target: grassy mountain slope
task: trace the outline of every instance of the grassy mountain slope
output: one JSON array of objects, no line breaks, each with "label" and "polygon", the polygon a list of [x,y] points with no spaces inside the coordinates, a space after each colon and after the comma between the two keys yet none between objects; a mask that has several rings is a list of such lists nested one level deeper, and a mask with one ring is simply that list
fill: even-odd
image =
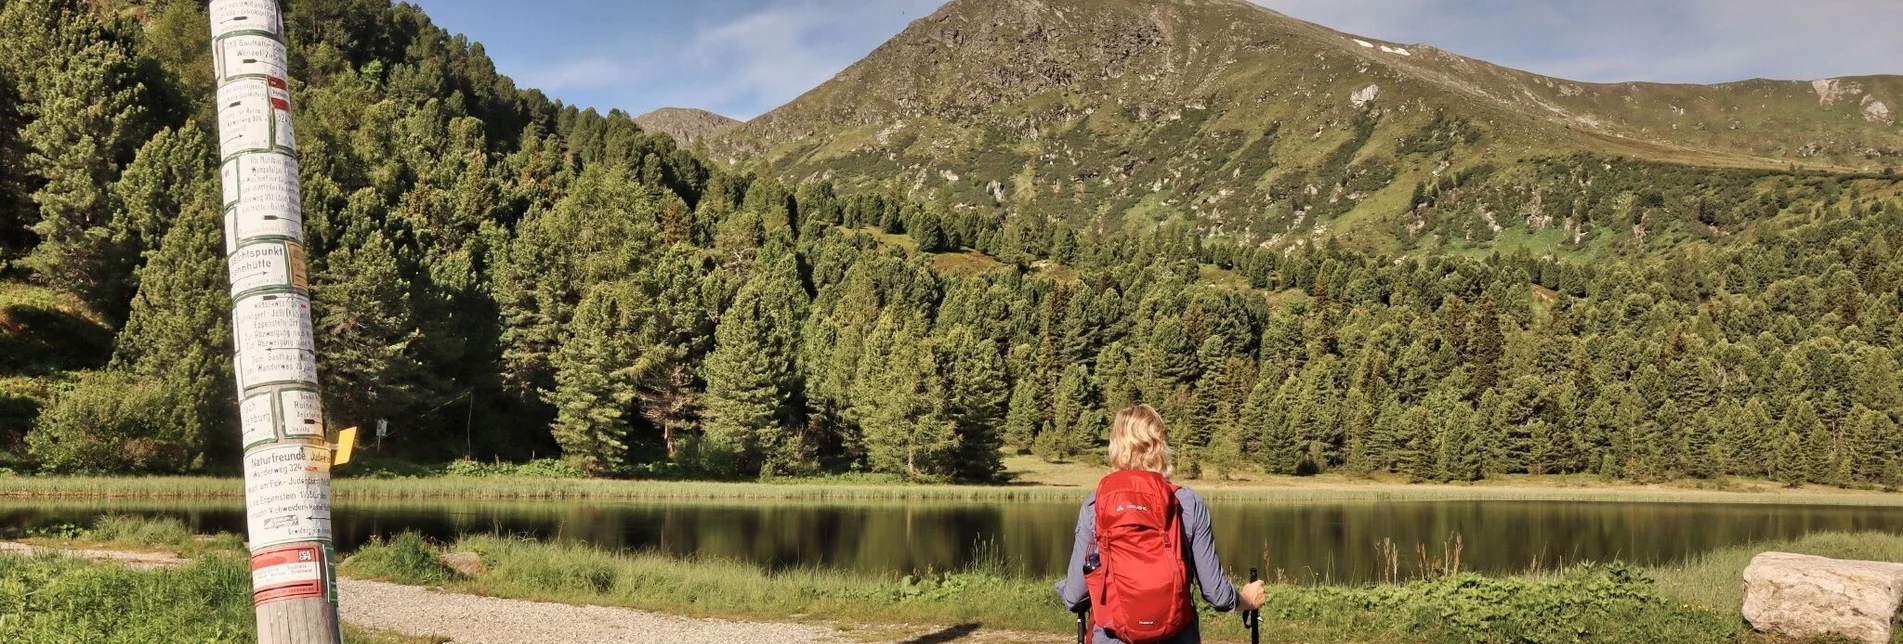
[{"label": "grassy mountain slope", "polygon": [[[1637,159],[1642,175],[1662,163],[1721,169],[1720,182],[1754,196],[1772,191],[1769,171],[1816,176],[1858,172],[1877,180],[1884,168],[1903,163],[1903,76],[1841,78],[1817,83],[1756,80],[1709,86],[1562,81],[1454,55],[1424,46],[1375,42],[1290,18],[1240,0],[955,0],[794,102],[717,136],[714,147],[734,161],[762,161],[792,179],[830,177],[849,187],[877,186],[936,196],[962,206],[1042,213],[1110,227],[1183,215],[1193,216],[1206,230],[1269,244],[1337,234],[1384,246],[1438,239],[1485,243],[1471,233],[1519,228],[1530,235],[1548,231],[1583,249],[1599,231],[1642,237],[1646,208],[1689,214],[1691,202],[1654,202],[1645,193],[1590,195],[1592,200],[1514,220],[1475,202],[1491,190],[1540,200],[1548,177]],[[1642,201],[1633,221],[1587,221],[1598,202]],[[1736,203],[1738,194],[1701,188],[1681,192],[1698,203]]]},{"label": "grassy mountain slope", "polygon": [[655,110],[634,118],[635,122],[646,130],[665,133],[673,137],[684,145],[698,139],[713,135],[726,128],[740,123],[740,121],[705,110],[686,108],[675,108],[669,107]]}]

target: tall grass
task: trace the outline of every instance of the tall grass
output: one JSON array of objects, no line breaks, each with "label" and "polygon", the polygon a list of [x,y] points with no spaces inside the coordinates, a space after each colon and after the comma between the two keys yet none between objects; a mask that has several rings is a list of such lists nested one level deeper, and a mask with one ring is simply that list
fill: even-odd
[{"label": "tall grass", "polygon": [[146,517],[131,515],[106,515],[96,518],[91,527],[85,528],[64,524],[50,528],[42,528],[28,533],[29,541],[52,541],[62,545],[97,548],[170,551],[190,558],[212,553],[244,552],[243,537],[233,534],[197,535],[181,520],[171,517]]},{"label": "tall grass", "polygon": [[[1698,556],[1680,565],[1654,568],[1662,591],[1674,600],[1713,610],[1738,610],[1743,601],[1742,572],[1752,558],[1758,554],[1771,551],[1804,554],[1840,559],[1903,562],[1903,538],[1892,534],[1869,532],[1857,533],[1826,532],[1810,534],[1802,538],[1717,549]],[[1899,632],[1897,640],[1903,642],[1903,632]]]},{"label": "tall grass", "polygon": [[[1089,492],[1085,486],[1015,485],[991,486],[919,485],[855,482],[744,483],[598,480],[484,476],[386,479],[337,479],[332,494],[342,499],[572,499],[892,501],[1077,501]],[[1433,501],[1585,501],[1903,506],[1903,495],[1821,489],[1814,490],[1741,492],[1627,487],[1602,488],[1521,486],[1369,485],[1348,483],[1333,487],[1290,487],[1271,485],[1198,488],[1210,500],[1279,503]],[[242,498],[242,485],[238,479],[181,477],[149,478],[0,476],[0,497],[73,498]]]},{"label": "tall grass", "polygon": [[[55,556],[24,557],[0,555],[0,640],[12,644],[149,644],[157,642],[190,642],[196,644],[248,644],[256,641],[249,563],[241,556],[219,553],[175,569],[135,570],[111,563],[95,563]],[[428,644],[441,641],[345,627],[345,636],[349,642],[372,644]]]},{"label": "tall grass", "polygon": [[[413,535],[366,547],[345,565],[344,573],[406,583],[439,585],[484,595],[581,604],[624,606],[678,614],[776,620],[799,619],[853,623],[966,624],[1028,632],[1064,634],[1074,629],[1073,618],[1058,605],[1049,580],[1026,578],[994,550],[967,569],[874,575],[812,568],[772,569],[735,561],[680,559],[652,553],[606,551],[584,545],[543,543],[517,538],[474,536],[436,547]],[[1687,598],[1684,590],[1698,586],[1734,586],[1748,556],[1769,547],[1903,559],[1903,537],[1884,535],[1824,535],[1804,540],[1737,549],[1739,554],[1714,559],[1696,571],[1633,568],[1616,564],[1580,565],[1556,571],[1501,578],[1449,571],[1407,582],[1357,586],[1271,585],[1261,633],[1269,642],[1623,642],[1746,643],[1782,641],[1750,632],[1738,616],[1734,597]],[[447,551],[476,551],[490,572],[474,579],[447,572],[436,556]],[[1215,614],[1203,606],[1202,631],[1212,640],[1235,641],[1245,636],[1234,616]]]}]

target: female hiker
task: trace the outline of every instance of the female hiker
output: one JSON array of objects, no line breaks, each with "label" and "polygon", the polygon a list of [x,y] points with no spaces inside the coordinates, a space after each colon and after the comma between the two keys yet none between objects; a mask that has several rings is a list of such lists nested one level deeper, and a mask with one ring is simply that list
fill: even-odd
[{"label": "female hiker", "polygon": [[1255,610],[1265,602],[1261,581],[1250,583],[1239,592],[1223,575],[1213,541],[1208,508],[1195,492],[1169,483],[1172,466],[1163,419],[1147,404],[1119,411],[1110,431],[1109,462],[1113,471],[1102,479],[1095,494],[1083,501],[1067,577],[1056,585],[1061,600],[1074,612],[1090,609],[1095,644],[1196,644],[1202,641],[1188,585],[1193,578],[1204,599],[1218,611]]}]

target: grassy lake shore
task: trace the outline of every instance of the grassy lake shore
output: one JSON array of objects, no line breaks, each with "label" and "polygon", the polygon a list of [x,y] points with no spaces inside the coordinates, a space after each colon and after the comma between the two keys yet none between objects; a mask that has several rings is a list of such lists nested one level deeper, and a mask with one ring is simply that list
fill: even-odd
[{"label": "grassy lake shore", "polygon": [[[998,629],[1053,639],[1069,634],[1074,624],[1055,600],[1049,580],[1014,574],[1008,561],[988,558],[962,570],[879,575],[813,568],[771,569],[735,561],[680,559],[657,554],[475,535],[444,545],[406,534],[358,550],[339,569],[345,575],[501,598],[626,607],[679,615],[828,624],[872,636],[895,624]],[[1272,584],[1263,617],[1264,642],[1410,642],[1657,642],[1771,644],[1806,642],[1753,633],[1739,616],[1741,571],[1755,553],[1778,550],[1842,558],[1903,561],[1903,536],[1869,533],[1817,533],[1803,538],[1722,549],[1673,567],[1635,567],[1603,562],[1502,577],[1417,570],[1403,563],[1395,582],[1347,586]],[[237,642],[248,636],[248,577],[235,538],[194,536],[175,520],[104,518],[91,529],[32,541],[51,546],[175,551],[197,559],[183,568],[138,572],[115,565],[0,555],[0,623],[22,623],[43,641],[104,631],[135,621],[184,628],[204,641]],[[1203,609],[1203,629],[1209,641],[1236,642],[1246,637],[1233,616]],[[8,589],[45,587],[20,622],[9,622]],[[440,557],[449,551],[478,553],[486,570],[472,576],[451,570]],[[381,633],[365,633],[366,641],[402,644],[419,641]],[[193,614],[210,614],[211,619],[185,622]],[[120,610],[109,620],[96,611]]]},{"label": "grassy lake shore", "polygon": [[[337,478],[332,491],[338,499],[508,499],[914,501],[1076,501],[1089,492],[1100,469],[1063,466],[1021,475],[1015,483],[989,486],[925,485],[851,479],[800,480],[781,482],[706,482],[446,476],[411,478]],[[1259,475],[1243,481],[1182,481],[1211,500],[1277,503],[1500,500],[1505,501],[1592,501],[1882,506],[1903,506],[1903,494],[1821,487],[1787,488],[1763,481],[1692,481],[1655,485],[1608,482],[1588,477],[1514,477],[1463,485],[1413,484],[1400,480],[1350,478],[1341,476],[1269,477]],[[68,477],[0,476],[0,497],[37,498],[143,498],[214,499],[243,497],[242,482],[235,478],[185,477]]]}]

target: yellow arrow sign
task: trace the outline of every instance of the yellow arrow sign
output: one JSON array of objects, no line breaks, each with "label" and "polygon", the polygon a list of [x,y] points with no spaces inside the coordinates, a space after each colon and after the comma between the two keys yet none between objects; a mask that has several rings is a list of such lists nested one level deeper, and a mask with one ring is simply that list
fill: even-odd
[{"label": "yellow arrow sign", "polygon": [[358,428],[351,427],[340,430],[333,454],[333,466],[340,466],[346,464],[351,460]]}]

